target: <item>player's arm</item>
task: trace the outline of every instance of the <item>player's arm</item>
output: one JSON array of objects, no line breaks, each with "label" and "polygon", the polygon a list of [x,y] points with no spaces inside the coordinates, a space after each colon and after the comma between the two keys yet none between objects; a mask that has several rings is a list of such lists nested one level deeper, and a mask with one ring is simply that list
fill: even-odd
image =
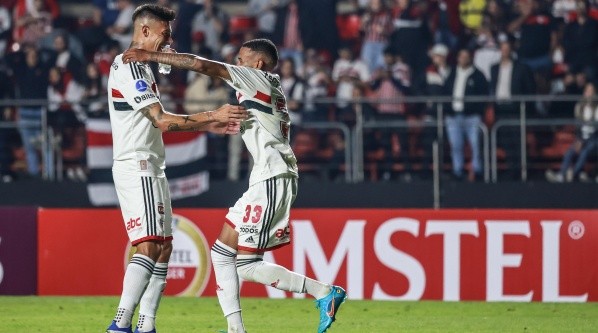
[{"label": "player's arm", "polygon": [[196,72],[213,77],[219,77],[227,80],[231,80],[231,77],[226,67],[223,63],[200,57],[192,54],[180,53],[152,52],[140,49],[131,48],[124,53],[122,58],[125,63],[134,62],[132,61],[143,62],[151,61],[170,65],[178,68],[195,71]]},{"label": "player's arm", "polygon": [[174,114],[164,111],[160,103],[152,103],[138,110],[140,112],[151,121],[154,127],[159,128],[162,132],[191,131],[204,130],[222,134],[238,134],[240,121],[244,120],[248,118],[248,113],[242,106],[238,106],[226,104],[216,110],[203,112],[192,115],[180,115]]}]

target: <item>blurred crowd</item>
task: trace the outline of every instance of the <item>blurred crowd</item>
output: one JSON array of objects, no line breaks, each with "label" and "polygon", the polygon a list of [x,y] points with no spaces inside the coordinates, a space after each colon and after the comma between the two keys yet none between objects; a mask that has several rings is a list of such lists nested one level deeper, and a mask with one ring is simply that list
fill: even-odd
[{"label": "blurred crowd", "polygon": [[[505,127],[497,133],[498,157],[502,178],[519,179],[521,172],[521,145],[527,147],[527,156],[550,181],[586,180],[597,173],[596,150],[598,111],[595,88],[598,77],[598,0],[349,0],[262,0],[236,1],[191,0],[159,0],[155,2],[177,9],[177,20],[173,23],[175,50],[233,63],[239,45],[245,40],[258,37],[271,38],[278,46],[281,60],[278,68],[292,121],[292,143],[304,178],[343,180],[345,169],[345,150],[350,144],[341,130],[310,127],[313,123],[340,122],[352,128],[361,116],[366,121],[384,124],[395,121],[403,125],[394,128],[370,126],[364,132],[364,167],[366,179],[373,181],[395,179],[403,181],[431,177],[432,143],[440,132],[433,126],[421,126],[422,122],[435,124],[441,108],[443,116],[447,174],[457,180],[479,181],[484,175],[480,126],[490,128],[500,120],[521,121],[521,103],[512,101],[513,97],[529,95],[579,95],[579,100],[555,101],[536,100],[524,102],[526,119],[578,119],[579,125],[548,126],[542,131],[528,133],[522,145],[518,127]],[[40,160],[40,126],[44,109],[52,135],[48,143],[60,153],[66,178],[84,181],[88,171],[85,165],[85,121],[90,117],[107,117],[106,83],[113,57],[128,47],[131,40],[131,14],[140,2],[133,0],[93,0],[81,10],[77,2],[50,0],[0,0],[0,93],[3,99],[17,99],[27,102],[18,106],[2,105],[2,120],[18,122],[18,129],[0,128],[0,175],[3,181],[40,175],[40,165],[56,163]],[[169,76],[157,75],[164,109],[178,113],[196,113],[235,99],[225,82],[175,69]],[[250,164],[238,138],[209,136],[211,178],[234,179],[245,177]],[[405,97],[439,96],[452,97],[452,103],[423,102],[407,103]],[[65,15],[66,8],[79,9],[82,15]],[[491,97],[492,102],[467,101],[474,97]]]}]

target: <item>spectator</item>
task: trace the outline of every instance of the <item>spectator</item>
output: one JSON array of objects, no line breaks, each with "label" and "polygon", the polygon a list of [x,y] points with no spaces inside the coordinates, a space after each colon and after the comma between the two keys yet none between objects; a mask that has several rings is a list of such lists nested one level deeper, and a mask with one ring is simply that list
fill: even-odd
[{"label": "spectator", "polygon": [[287,101],[287,107],[291,121],[292,131],[297,125],[301,125],[303,116],[303,105],[305,93],[305,86],[303,81],[297,76],[294,62],[292,58],[282,59],[280,66],[280,76],[282,88]]},{"label": "spectator", "polygon": [[494,35],[490,29],[489,24],[485,23],[475,32],[475,36],[470,43],[470,49],[475,49],[473,61],[474,66],[480,70],[488,81],[490,78],[490,72],[491,66],[500,60],[500,51],[498,46],[498,42]]},{"label": "spectator", "polygon": [[[516,3],[519,12],[519,16],[508,24],[508,32],[520,35],[519,41],[518,56],[519,61],[529,66],[534,73],[537,86],[537,93],[546,94],[549,90],[549,78],[552,68],[551,50],[555,49],[557,42],[557,37],[555,29],[555,23],[553,17],[542,5],[539,0],[523,0]],[[544,112],[542,103],[537,105],[538,112]]]},{"label": "spectator", "polygon": [[[598,144],[598,133],[596,130],[596,124],[598,121],[598,104],[595,86],[592,82],[585,85],[582,101],[578,102],[575,107],[575,116],[581,123],[577,137],[574,143],[570,146],[565,154],[559,171],[555,172],[551,170],[546,170],[546,178],[552,182],[559,182],[581,180],[585,181],[589,178],[583,171],[586,162],[588,157],[595,149]],[[572,170],[569,169],[573,166]]]},{"label": "spectator", "polygon": [[329,96],[329,87],[333,85],[332,79],[329,74],[329,70],[313,49],[308,49],[306,52],[306,61],[304,69],[305,81],[306,85],[305,90],[305,98],[303,119],[302,120],[307,122],[312,121],[325,121],[329,119],[328,115],[329,105],[315,102],[316,99]]},{"label": "spectator", "polygon": [[13,38],[16,43],[36,43],[44,35],[50,32],[52,25],[52,21],[59,17],[60,9],[56,0],[17,0],[13,12],[14,27],[13,32]]},{"label": "spectator", "polygon": [[85,113],[91,116],[98,117],[103,115],[107,115],[107,105],[106,94],[107,96],[106,87],[107,81],[102,77],[96,63],[91,62],[86,67],[86,76],[84,80],[84,91],[83,96],[85,104]]},{"label": "spectator", "polygon": [[[15,83],[15,98],[23,100],[45,100],[47,96],[49,66],[40,60],[39,53],[35,46],[31,45],[25,45],[22,52],[20,52],[11,57],[10,66],[13,70],[13,79]],[[17,107],[18,124],[22,142],[26,156],[28,175],[36,177],[40,175],[40,160],[38,154],[38,147],[41,142],[42,113],[45,112],[44,104],[39,104],[25,105]]]},{"label": "spectator", "polygon": [[248,15],[256,17],[257,21],[257,27],[258,33],[257,37],[262,38],[266,38],[271,39],[274,32],[275,25],[276,19],[276,9],[278,2],[277,0],[249,0],[247,7],[247,13]]},{"label": "spectator", "polygon": [[473,176],[475,180],[481,179],[483,170],[481,156],[479,133],[479,127],[481,123],[481,117],[485,110],[485,102],[465,102],[464,98],[476,96],[485,96],[489,95],[488,84],[483,74],[472,65],[471,52],[466,49],[461,49],[457,57],[457,66],[450,73],[445,84],[445,94],[453,97],[453,103],[446,103],[446,123],[448,139],[451,147],[452,171],[454,177],[458,180],[464,179],[464,136],[468,140],[472,155]]},{"label": "spectator", "polygon": [[80,84],[83,84],[85,75],[85,68],[82,60],[71,51],[69,45],[69,37],[66,32],[55,35],[54,40],[53,47],[54,66],[61,70],[62,72],[66,73]]},{"label": "spectator", "polygon": [[302,78],[304,73],[303,64],[304,64],[303,53],[304,49],[300,31],[299,12],[297,0],[290,0],[286,5],[277,7],[276,16],[277,17],[273,37],[273,42],[275,42],[279,51],[279,55],[281,59],[288,58],[292,58],[296,67],[296,71]]},{"label": "spectator", "polygon": [[109,37],[119,42],[122,50],[129,48],[130,44],[132,40],[132,22],[131,18],[134,11],[135,7],[132,0],[117,0],[117,7],[119,11],[118,17],[114,23],[106,28],[106,32]]},{"label": "spectator", "polygon": [[[435,44],[428,53],[431,60],[431,64],[426,70],[426,80],[425,93],[427,96],[438,97],[444,95],[444,84],[451,71],[450,67],[447,63],[447,58],[449,54],[449,48],[443,44]],[[438,131],[436,127],[427,126],[422,129],[421,142],[424,152],[431,152],[432,143],[438,138]],[[428,102],[426,106],[427,110],[423,118],[424,121],[431,122],[438,119],[438,107],[439,103]],[[433,162],[433,157],[431,153],[424,154],[424,164],[431,169]]]},{"label": "spectator", "polygon": [[[528,66],[514,59],[512,55],[512,48],[509,40],[503,40],[500,44],[500,49],[501,55],[500,62],[491,67],[491,77],[490,90],[492,95],[498,99],[494,106],[495,119],[500,120],[520,120],[520,103],[511,101],[512,96],[529,95],[533,94],[535,90],[534,86],[533,75]],[[509,164],[508,168],[510,176],[514,178],[518,175],[521,167],[520,128],[508,126],[497,132],[497,145],[505,150]],[[527,103],[528,107],[526,109],[529,113],[531,104]]]},{"label": "spectator", "polygon": [[578,0],[576,10],[577,16],[575,20],[566,24],[563,36],[563,42],[565,61],[571,72],[585,72],[589,79],[595,79],[596,71],[596,65],[598,45],[598,24],[593,20],[588,18],[586,5],[585,1]]},{"label": "spectator", "polygon": [[349,47],[345,46],[339,50],[339,58],[335,61],[332,72],[332,78],[336,85],[336,96],[338,100],[337,107],[336,120],[352,122],[354,119],[354,114],[349,102],[353,95],[353,90],[355,86],[368,82],[370,78],[370,74],[366,64],[359,59],[355,59],[352,51]]},{"label": "spectator", "polygon": [[412,87],[412,92],[416,95],[423,93],[425,85],[425,69],[428,64],[428,59],[425,55],[432,40],[432,35],[428,27],[424,14],[419,6],[414,4],[412,0],[395,0],[395,4],[392,10],[394,21],[393,20],[394,29],[389,40],[395,54],[400,54],[404,60],[409,66],[413,75],[411,79]]},{"label": "spectator", "polygon": [[227,38],[227,26],[229,19],[225,12],[211,0],[204,0],[203,9],[197,12],[192,22],[192,34],[202,33],[204,45],[209,48],[213,52],[217,52],[221,49],[224,42]]},{"label": "spectator", "polygon": [[85,131],[83,123],[87,117],[80,103],[85,93],[84,87],[77,83],[68,73],[63,73],[58,67],[52,67],[49,72],[49,84],[47,92],[48,104],[48,123],[54,130],[56,137],[56,141],[61,147],[60,151],[64,159],[66,150],[69,156],[68,160],[74,165],[67,165],[66,171],[68,179],[82,181],[86,180],[86,176],[84,171],[85,157]]},{"label": "spectator", "polygon": [[[373,76],[370,86],[372,91],[372,97],[381,102],[375,105],[376,111],[374,118],[381,123],[396,121],[408,122],[408,107],[401,101],[405,95],[409,93],[410,79],[409,67],[404,63],[400,57],[393,55],[391,49],[387,48],[384,52],[384,60],[385,66],[377,70]],[[382,132],[381,139],[389,143],[398,142],[397,149],[393,149],[385,152],[384,161],[381,168],[382,179],[389,180],[393,175],[393,164],[402,160],[405,170],[405,176],[409,179],[410,164],[408,127],[399,127],[401,128],[379,129]],[[388,144],[389,148],[394,145]]]},{"label": "spectator", "polygon": [[388,38],[392,30],[392,18],[390,13],[387,9],[382,0],[370,0],[366,11],[361,17],[361,28],[364,34],[363,42],[361,50],[361,58],[367,65],[370,72],[373,72],[378,69],[386,66],[384,59],[383,51],[387,46],[388,42]]}]

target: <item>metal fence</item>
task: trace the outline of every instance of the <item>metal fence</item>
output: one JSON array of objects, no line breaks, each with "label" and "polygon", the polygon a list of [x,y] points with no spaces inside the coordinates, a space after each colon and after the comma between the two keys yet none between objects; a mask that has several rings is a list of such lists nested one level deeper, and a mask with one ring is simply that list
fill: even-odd
[{"label": "metal fence", "polygon": [[[449,143],[445,136],[445,116],[442,104],[454,101],[451,97],[437,97],[406,97],[396,100],[376,100],[365,98],[344,101],[355,105],[355,121],[351,123],[336,121],[306,122],[295,127],[300,131],[309,129],[319,133],[335,130],[341,132],[344,142],[343,161],[340,172],[343,176],[342,180],[346,182],[360,182],[367,181],[365,164],[367,159],[366,144],[370,132],[380,130],[398,133],[407,131],[427,134],[427,140],[415,142],[415,149],[419,149],[426,162],[409,161],[425,172],[429,172],[431,179],[438,183],[442,175],[450,172]],[[556,102],[578,102],[583,98],[579,96],[536,95],[532,96],[512,96],[510,102],[519,103],[519,119],[500,120],[500,115],[495,115],[496,120],[490,124],[482,123],[479,128],[483,161],[483,182],[499,182],[500,160],[501,132],[518,129],[519,139],[518,155],[520,170],[517,178],[521,181],[529,181],[530,167],[546,167],[545,163],[537,163],[528,151],[528,134],[533,134],[541,128],[569,127],[576,128],[581,123],[573,118],[552,118],[550,114],[533,114],[525,107],[530,103],[549,105]],[[47,110],[43,107],[42,120],[38,127],[42,133],[40,150],[43,167],[43,178],[49,180],[62,180],[62,154],[60,145],[52,128],[47,123]],[[366,117],[362,111],[362,105],[369,104],[374,106],[380,103],[402,103],[410,106],[411,110],[418,110],[418,115],[407,121],[381,121]],[[4,109],[43,104],[47,104],[46,100],[2,100],[0,106]],[[462,99],[466,102],[484,102],[490,106],[500,101],[492,97],[480,96]],[[332,109],[340,101],[334,98],[321,98],[314,101],[321,105],[327,105]],[[0,130],[9,128],[18,129],[20,124],[13,120],[0,121]],[[180,105],[184,103],[212,103],[216,101],[172,101]],[[598,164],[595,158],[591,162],[598,169]],[[247,170],[250,162],[246,160],[240,163],[247,163]],[[439,149],[432,149],[435,143]],[[553,165],[559,162],[552,160]],[[299,160],[300,168],[303,161]],[[327,167],[322,163],[321,168]]]}]

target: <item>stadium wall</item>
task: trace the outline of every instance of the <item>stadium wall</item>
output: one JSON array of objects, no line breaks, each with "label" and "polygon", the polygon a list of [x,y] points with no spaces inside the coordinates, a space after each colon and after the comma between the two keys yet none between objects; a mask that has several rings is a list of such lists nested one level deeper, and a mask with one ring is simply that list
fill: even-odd
[{"label": "stadium wall", "polygon": [[[345,286],[352,299],[400,300],[489,301],[598,302],[598,216],[598,210],[443,209],[300,209],[293,210],[291,225],[291,245],[265,255],[264,259],[282,264],[300,273]],[[38,268],[28,273],[38,278],[35,293],[42,295],[118,295],[122,286],[122,275],[131,252],[123,227],[122,217],[118,209],[39,209],[35,230],[19,232],[19,239],[36,239],[36,252],[16,250],[17,242],[5,242],[8,237],[6,222],[0,223],[0,262],[4,268],[4,280],[0,279],[0,293],[7,293],[3,283],[24,273],[9,269],[8,261],[35,261]],[[221,227],[227,209],[175,208],[174,250],[168,275],[167,294],[182,296],[215,296],[215,284],[210,264],[209,249]],[[280,298],[303,297],[247,282],[241,289],[244,296]],[[10,216],[16,214],[8,209],[3,215]]]},{"label": "stadium wall", "polygon": [[[558,184],[543,182],[508,182],[495,184],[452,182],[441,182],[439,200],[441,208],[523,208],[598,209],[598,186],[594,183],[570,183]],[[409,183],[396,182],[360,183],[359,184],[304,181],[299,185],[299,193],[294,208],[434,208],[433,184],[429,181],[420,181]],[[64,182],[50,182],[30,180],[24,180],[16,182],[0,184],[0,206],[34,206],[58,208],[91,208],[86,183]],[[246,189],[247,181],[232,182],[211,180],[209,184],[209,190],[201,195],[173,201],[173,207],[204,208],[231,207]]]}]

